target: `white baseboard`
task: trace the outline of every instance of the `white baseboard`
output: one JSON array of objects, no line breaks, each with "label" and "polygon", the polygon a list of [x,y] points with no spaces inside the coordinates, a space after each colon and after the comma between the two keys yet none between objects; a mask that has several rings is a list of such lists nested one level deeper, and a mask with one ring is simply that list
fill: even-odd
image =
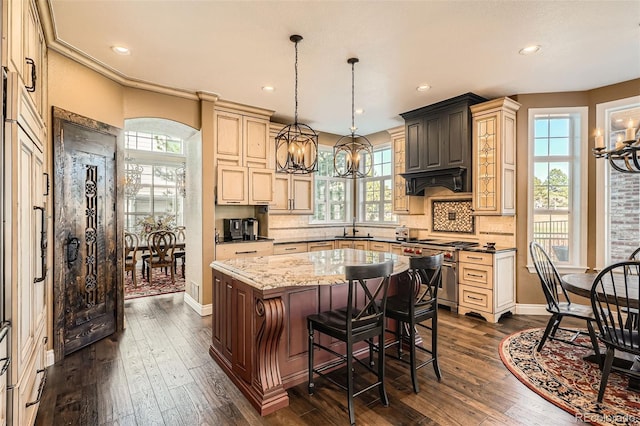
[{"label": "white baseboard", "polygon": [[54,365],[55,361],[55,359],[54,350],[52,349],[46,351],[45,367],[48,367]]},{"label": "white baseboard", "polygon": [[516,314],[525,315],[544,315],[549,316],[550,314],[546,309],[546,305],[540,304],[516,304]]},{"label": "white baseboard", "polygon": [[212,304],[203,305],[198,302],[191,296],[185,292],[184,295],[184,302],[201,316],[207,316],[212,314]]}]

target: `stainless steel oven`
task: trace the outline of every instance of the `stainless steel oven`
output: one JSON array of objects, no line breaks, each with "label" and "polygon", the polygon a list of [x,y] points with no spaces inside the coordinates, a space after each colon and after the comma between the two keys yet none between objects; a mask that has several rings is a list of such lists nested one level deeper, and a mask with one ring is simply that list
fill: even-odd
[{"label": "stainless steel oven", "polygon": [[457,312],[458,308],[458,252],[461,248],[474,246],[478,243],[459,241],[437,240],[422,240],[410,242],[406,242],[402,244],[404,254],[408,256],[426,256],[443,253],[442,276],[442,280],[441,285],[438,290],[438,304],[448,306],[452,312]]}]

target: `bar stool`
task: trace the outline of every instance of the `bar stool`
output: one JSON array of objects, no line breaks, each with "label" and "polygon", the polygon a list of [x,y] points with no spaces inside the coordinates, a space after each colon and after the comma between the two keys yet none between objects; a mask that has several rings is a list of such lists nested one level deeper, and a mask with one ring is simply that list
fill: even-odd
[{"label": "bar stool", "polygon": [[[410,258],[410,268],[405,279],[400,279],[398,285],[398,294],[388,298],[385,313],[386,317],[397,321],[396,340],[385,345],[385,349],[397,344],[397,356],[388,355],[410,365],[413,388],[415,393],[419,392],[417,370],[429,364],[433,364],[434,371],[439,382],[441,377],[437,356],[437,291],[441,284],[441,267],[443,259],[443,253],[431,256]],[[416,345],[416,325],[431,330],[431,349]],[[417,365],[416,348],[430,355],[428,359]],[[410,358],[408,362],[403,356],[403,343],[409,346]],[[431,319],[431,325],[424,324]]]},{"label": "bar stool", "polygon": [[[308,372],[309,376],[308,389],[310,396],[315,392],[314,373],[325,378],[347,392],[350,423],[355,424],[353,398],[368,390],[378,387],[382,403],[387,407],[388,399],[384,385],[384,351],[378,351],[377,369],[373,368],[372,355],[374,348],[373,337],[378,336],[378,344],[383,345],[385,332],[384,315],[390,276],[393,270],[393,260],[377,264],[345,266],[345,277],[348,282],[347,304],[345,308],[309,315],[307,319],[309,343]],[[354,390],[353,359],[376,376],[376,381],[357,391]],[[313,340],[315,330],[346,343],[346,354],[341,354]],[[340,358],[319,367],[314,367],[314,353],[315,347],[327,351]],[[369,344],[369,364],[353,356],[354,343],[365,341]],[[346,362],[347,384],[340,383],[323,372],[332,369]],[[372,286],[367,283],[375,283],[375,289],[371,290]]]}]

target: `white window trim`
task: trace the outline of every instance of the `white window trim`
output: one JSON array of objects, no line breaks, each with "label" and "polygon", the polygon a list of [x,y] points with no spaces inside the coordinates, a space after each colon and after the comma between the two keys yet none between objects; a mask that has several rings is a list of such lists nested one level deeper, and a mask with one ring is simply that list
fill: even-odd
[{"label": "white window trim", "polygon": [[[603,208],[596,209],[596,265],[595,270],[598,271],[607,266],[605,261],[607,248],[606,239],[607,226],[605,220],[608,215],[608,204],[605,197],[605,192],[608,188],[608,175],[605,168],[608,160],[602,159],[596,159],[596,206],[603,206]],[[611,142],[608,140],[609,130],[609,123],[606,122],[606,114],[607,110],[614,109],[625,106],[640,103],[640,95],[603,103],[596,104],[596,128],[602,129],[605,136],[605,147]]]},{"label": "white window trim", "polygon": [[[313,183],[315,192],[316,179],[320,178],[328,182],[332,180],[344,180],[346,189],[345,196],[345,221],[339,221],[323,220],[325,221],[315,220],[313,214],[309,216],[309,225],[337,225],[341,226],[348,225],[352,223],[349,218],[353,217],[353,204],[351,201],[353,198],[353,186],[350,181],[352,179],[324,176],[319,176],[315,174]],[[333,148],[322,145],[319,145],[318,149],[319,151],[323,150],[329,152],[329,151],[333,152]],[[314,212],[317,204],[314,202]]]},{"label": "white window trim", "polygon": [[[393,195],[391,200],[392,214],[396,217],[396,221],[365,221],[364,218],[365,215],[363,205],[364,207],[364,202],[363,198],[365,193],[364,189],[365,183],[369,180],[380,179],[384,176],[367,178],[358,179],[357,198],[357,211],[356,215],[357,219],[357,223],[363,226],[375,226],[380,225],[384,226],[395,225],[399,223],[397,215],[393,211]],[[391,170],[390,175],[384,177],[391,179],[392,189],[392,194],[393,194],[394,174],[394,165],[395,158],[391,141],[373,146],[373,152],[389,149],[391,153],[391,158],[390,162]]]},{"label": "white window trim", "polygon": [[[589,156],[588,145],[588,107],[556,107],[552,108],[530,108],[528,112],[528,170],[527,215],[527,241],[532,241],[533,235],[533,190],[534,134],[535,115],[568,113],[569,114],[580,114],[580,155],[578,191],[580,199],[578,212],[587,212],[588,202],[588,160]],[[579,243],[578,260],[572,264],[561,264],[556,266],[560,274],[584,272],[588,269],[587,264],[587,237],[588,215],[580,216],[579,228],[577,231],[580,244]],[[531,258],[528,246],[527,247],[527,267],[530,273],[536,273],[535,267]]]}]

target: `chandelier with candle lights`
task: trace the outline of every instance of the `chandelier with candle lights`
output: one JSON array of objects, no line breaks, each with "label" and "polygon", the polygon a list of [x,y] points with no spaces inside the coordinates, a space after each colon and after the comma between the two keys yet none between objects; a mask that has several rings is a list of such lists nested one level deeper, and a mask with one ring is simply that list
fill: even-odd
[{"label": "chandelier with candle lights", "polygon": [[143,169],[141,165],[134,162],[131,158],[127,157],[125,160],[126,164],[125,169],[125,173],[124,192],[127,197],[135,197],[141,188],[142,184],[141,180]]},{"label": "chandelier with candle lights", "polygon": [[[351,123],[350,134],[342,137],[337,141],[334,147],[334,168],[336,173],[336,177],[343,177],[354,178],[367,176],[370,172],[372,165],[372,145],[366,137],[356,134],[355,119],[354,92],[354,65],[359,62],[358,58],[349,58],[347,62],[351,65],[352,71],[352,96]],[[361,162],[365,157],[368,158],[363,165]]]},{"label": "chandelier with candle lights", "polygon": [[295,110],[294,123],[286,126],[281,130],[275,138],[276,148],[276,172],[295,174],[309,174],[317,171],[318,166],[317,162],[318,150],[318,135],[310,126],[298,122],[298,44],[303,38],[299,35],[293,35],[289,38],[295,45]]},{"label": "chandelier with candle lights", "polygon": [[596,158],[604,158],[608,160],[612,168],[623,173],[640,173],[640,138],[637,137],[637,128],[630,119],[623,135],[620,133],[614,145],[607,149],[604,145],[604,137],[601,133],[600,129],[596,129],[595,142],[595,146],[593,149],[593,153]]}]

